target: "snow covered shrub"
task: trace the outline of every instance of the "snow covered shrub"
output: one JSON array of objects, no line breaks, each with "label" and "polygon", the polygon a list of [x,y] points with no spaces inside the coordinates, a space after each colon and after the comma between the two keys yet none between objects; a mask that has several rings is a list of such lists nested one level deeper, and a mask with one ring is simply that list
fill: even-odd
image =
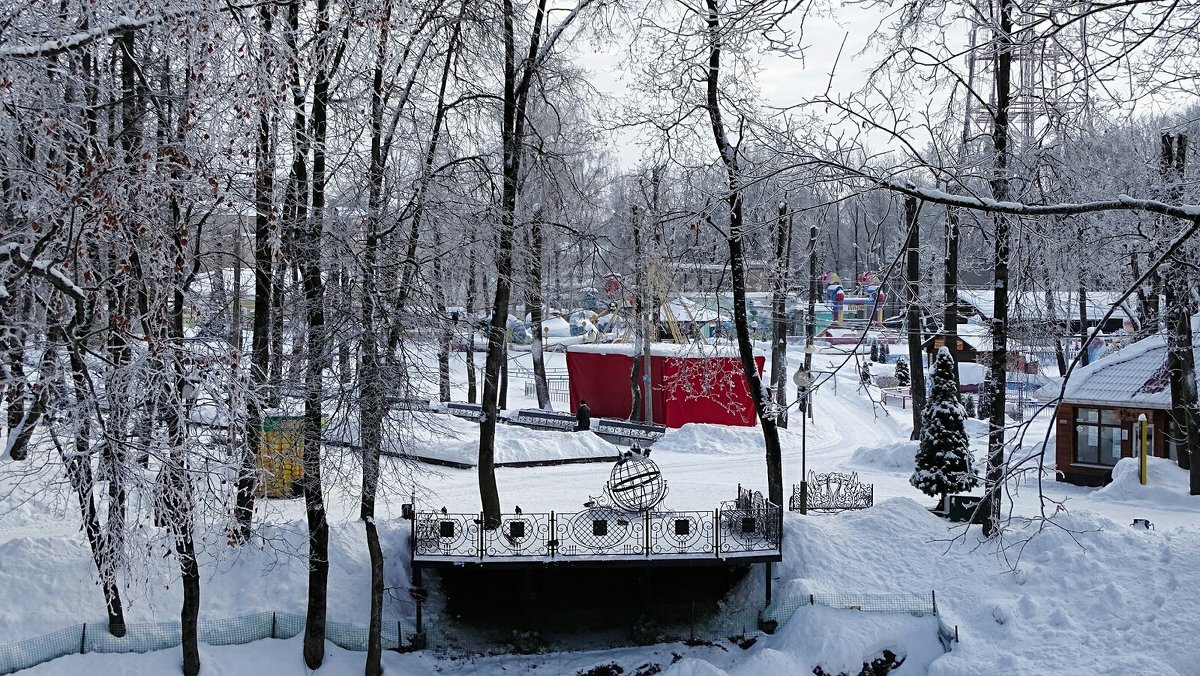
[{"label": "snow covered shrub", "polygon": [[869,361],[864,361],[860,366],[860,386],[864,386],[873,384],[873,378]]},{"label": "snow covered shrub", "polygon": [[972,465],[968,436],[964,427],[966,412],[960,401],[954,374],[954,361],[945,347],[939,350],[933,367],[931,396],[924,409],[918,451],[915,458],[915,469],[910,479],[910,484],[932,497],[967,491],[979,484],[979,477]]},{"label": "snow covered shrub", "polygon": [[881,347],[877,341],[872,341],[871,345],[870,360],[872,362],[878,362],[882,361],[881,351]]},{"label": "snow covered shrub", "polygon": [[977,417],[975,398],[969,395],[963,398],[964,408],[967,416],[971,418]]}]

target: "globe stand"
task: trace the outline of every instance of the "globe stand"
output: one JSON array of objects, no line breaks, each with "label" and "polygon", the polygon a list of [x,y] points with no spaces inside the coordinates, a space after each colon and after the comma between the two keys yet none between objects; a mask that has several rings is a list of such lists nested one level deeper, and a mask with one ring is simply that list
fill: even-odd
[{"label": "globe stand", "polygon": [[605,486],[605,493],[614,505],[628,512],[648,512],[662,503],[668,492],[667,483],[656,463],[648,458],[648,453],[635,446],[632,450],[621,456],[611,471],[609,480]]}]

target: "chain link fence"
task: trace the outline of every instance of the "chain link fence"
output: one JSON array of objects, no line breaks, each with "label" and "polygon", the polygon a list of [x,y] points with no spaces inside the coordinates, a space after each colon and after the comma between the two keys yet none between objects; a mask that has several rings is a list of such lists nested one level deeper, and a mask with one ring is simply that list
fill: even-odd
[{"label": "chain link fence", "polygon": [[[772,624],[782,627],[800,607],[814,605],[867,612],[906,613],[918,616],[938,615],[935,593],[921,594],[789,594],[762,610],[756,605],[735,607],[713,601],[643,604],[636,607],[542,610],[535,613],[493,614],[461,618],[427,618],[425,625],[430,646],[439,652],[478,651],[482,645],[518,653],[612,648],[674,642],[702,643],[741,642],[760,634],[760,627]],[[91,653],[141,653],[178,647],[182,639],[179,622],[126,623],[123,636],[115,637],[104,623],[74,625],[48,634],[0,646],[0,674],[8,674],[68,655]],[[199,641],[208,645],[242,645],[265,639],[290,639],[302,633],[305,623],[304,615],[268,611],[231,618],[198,622]],[[346,622],[327,622],[326,639],[346,650],[366,651],[369,629]],[[412,628],[399,621],[384,619],[381,635],[383,650],[405,649],[404,639],[413,637]],[[947,652],[958,639],[957,627],[947,626],[939,615],[938,638]]]},{"label": "chain link fence", "polygon": [[[5,645],[0,645],[0,674],[8,674],[68,655],[94,652],[111,653],[141,653],[175,648],[181,644],[181,627],[179,622],[126,623],[122,637],[115,636],[104,623],[80,624],[44,635]],[[209,645],[241,645],[264,639],[288,639],[299,635],[305,627],[305,616],[284,612],[267,611],[232,618],[200,621],[198,625],[199,642]],[[327,622],[326,639],[344,649],[355,651],[366,651],[369,633],[367,628],[344,622]],[[381,632],[382,648],[387,650],[404,648],[402,638],[412,635],[399,620],[384,620]]]}]

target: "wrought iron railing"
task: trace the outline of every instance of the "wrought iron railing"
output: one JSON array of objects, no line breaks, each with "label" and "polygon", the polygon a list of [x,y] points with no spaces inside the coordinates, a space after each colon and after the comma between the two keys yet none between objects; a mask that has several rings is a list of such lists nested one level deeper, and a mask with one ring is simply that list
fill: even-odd
[{"label": "wrought iron railing", "polygon": [[633,513],[607,506],[597,506],[575,513],[512,513],[502,515],[499,527],[492,529],[483,528],[481,514],[416,512],[413,519],[412,549],[414,561],[449,561],[527,558],[556,559],[565,561],[604,558],[672,558],[733,558],[781,553],[782,509],[764,500],[758,493],[758,500],[732,501],[713,511],[652,511]]},{"label": "wrought iron railing", "polygon": [[802,505],[810,512],[824,512],[828,513],[869,508],[873,505],[873,484],[865,484],[858,480],[857,473],[818,473],[810,471],[805,485],[795,483],[789,505],[792,511],[802,510]]}]

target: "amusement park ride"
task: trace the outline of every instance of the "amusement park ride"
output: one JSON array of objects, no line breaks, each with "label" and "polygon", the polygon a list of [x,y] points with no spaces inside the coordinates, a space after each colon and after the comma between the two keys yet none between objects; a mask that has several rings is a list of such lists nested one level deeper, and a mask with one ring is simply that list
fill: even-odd
[{"label": "amusement park ride", "polygon": [[860,274],[858,282],[861,295],[849,297],[846,293],[837,272],[828,271],[819,278],[826,291],[826,302],[832,312],[832,320],[836,326],[851,320],[869,320],[873,313],[876,326],[882,327],[884,316],[884,304],[886,296],[881,287],[877,272],[870,271]]}]

